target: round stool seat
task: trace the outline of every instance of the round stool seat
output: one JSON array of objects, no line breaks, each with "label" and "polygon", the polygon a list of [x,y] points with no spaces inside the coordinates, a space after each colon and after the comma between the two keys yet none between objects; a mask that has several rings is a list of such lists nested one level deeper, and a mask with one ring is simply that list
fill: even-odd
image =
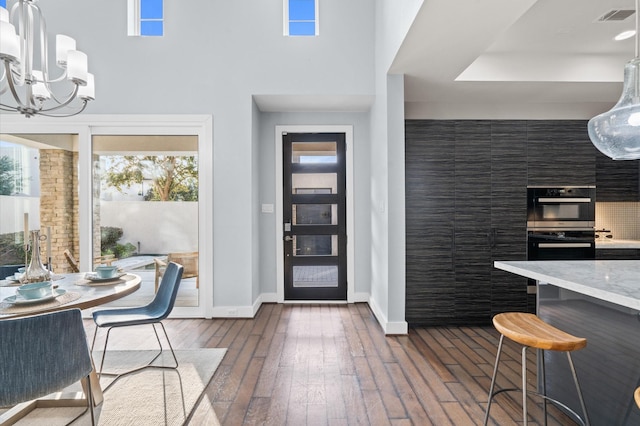
[{"label": "round stool seat", "polygon": [[565,351],[572,351],[584,348],[587,344],[587,339],[574,336],[556,328],[540,319],[535,314],[516,312],[509,312],[499,314],[493,317],[493,323],[495,328],[506,337],[522,345],[534,348],[546,350]]}]

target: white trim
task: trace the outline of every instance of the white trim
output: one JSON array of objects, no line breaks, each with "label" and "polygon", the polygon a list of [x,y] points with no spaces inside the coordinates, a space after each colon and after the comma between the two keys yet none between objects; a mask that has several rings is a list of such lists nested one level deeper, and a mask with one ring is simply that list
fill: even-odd
[{"label": "white trim", "polygon": [[345,133],[346,159],[346,211],[347,255],[347,303],[353,303],[355,298],[355,252],[354,243],[355,239],[354,232],[355,227],[354,220],[354,185],[353,126],[349,125],[277,125],[275,129],[275,177],[276,199],[275,203],[276,235],[275,241],[276,259],[276,283],[278,302],[284,303],[284,269],[283,216],[282,208],[283,198],[283,190],[282,186],[283,174],[283,161],[282,136],[283,132],[294,133]]},{"label": "white trim", "polygon": [[[33,117],[28,120],[19,115],[2,114],[0,121],[0,133],[13,134],[78,134],[79,176],[79,211],[90,212],[92,208],[91,181],[92,177],[91,144],[92,135],[102,134],[115,135],[142,135],[146,134],[169,135],[182,135],[189,134],[198,136],[200,185],[199,210],[199,227],[200,283],[200,303],[198,307],[174,307],[175,316],[199,316],[209,318],[213,317],[213,287],[205,283],[213,283],[213,198],[209,195],[213,193],[213,120],[211,115],[97,115],[85,114],[68,118]],[[91,215],[80,215],[79,229],[80,239],[80,250],[91,253],[92,249],[92,224]],[[82,270],[91,270],[90,259],[84,256],[80,265]]]},{"label": "white trim", "polygon": [[370,297],[368,302],[371,310],[381,326],[386,336],[387,335],[404,335],[408,334],[408,324],[406,321],[394,322],[389,322],[386,316],[380,308],[372,297]]}]

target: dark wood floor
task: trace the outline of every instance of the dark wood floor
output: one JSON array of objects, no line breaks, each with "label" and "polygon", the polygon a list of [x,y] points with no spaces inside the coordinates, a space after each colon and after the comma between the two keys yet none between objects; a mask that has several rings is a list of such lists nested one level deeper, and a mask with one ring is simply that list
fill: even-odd
[{"label": "dark wood floor", "polygon": [[[456,327],[411,329],[408,335],[386,337],[366,304],[344,305],[287,305],[265,304],[254,319],[168,320],[164,322],[175,348],[224,347],[228,352],[194,411],[189,425],[319,425],[482,425],[498,337],[492,328]],[[492,406],[492,425],[522,425],[519,393],[499,394]],[[113,334],[110,349],[128,349],[153,347],[153,334],[143,328],[130,328]],[[507,343],[498,384],[517,386],[520,382],[520,349]],[[530,399],[530,425],[542,424],[542,412],[538,400]],[[575,425],[572,421],[552,408],[549,425]],[[531,388],[535,382],[535,366],[532,356],[528,365]],[[88,333],[93,333],[91,321],[87,321]]]}]

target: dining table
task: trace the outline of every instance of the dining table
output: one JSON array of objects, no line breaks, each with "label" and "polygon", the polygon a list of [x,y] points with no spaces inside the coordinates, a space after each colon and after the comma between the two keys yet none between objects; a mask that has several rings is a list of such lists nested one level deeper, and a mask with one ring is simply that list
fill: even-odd
[{"label": "dining table", "polygon": [[[78,309],[82,310],[96,307],[124,297],[138,290],[141,285],[141,277],[137,275],[128,273],[120,273],[111,278],[100,278],[93,273],[72,273],[68,274],[52,274],[52,295],[35,300],[25,300],[17,296],[16,289],[22,284],[10,277],[0,281],[0,321],[68,309]],[[71,406],[81,404],[82,398],[75,394],[70,395],[61,393],[56,393],[44,399],[22,403],[4,412],[0,412],[0,424],[11,424],[13,420],[22,417],[23,413],[29,409],[30,404],[47,407],[60,406]],[[96,407],[103,402],[103,392],[99,382],[99,378],[94,368],[89,379]]]},{"label": "dining table", "polygon": [[53,274],[52,284],[54,288],[51,297],[33,300],[24,300],[16,295],[16,290],[21,284],[14,280],[8,279],[0,280],[0,320],[23,316],[39,314],[61,310],[77,308],[82,310],[102,305],[126,296],[138,290],[141,284],[141,276],[129,273],[119,274],[112,278],[99,278],[91,273],[73,273],[69,274]]}]

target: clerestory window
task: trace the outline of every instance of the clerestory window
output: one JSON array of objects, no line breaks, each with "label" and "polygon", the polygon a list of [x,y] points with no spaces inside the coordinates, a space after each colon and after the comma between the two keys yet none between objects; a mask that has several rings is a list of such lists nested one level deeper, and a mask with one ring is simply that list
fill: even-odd
[{"label": "clerestory window", "polygon": [[318,13],[318,4],[319,0],[284,0],[284,36],[316,36],[319,34]]},{"label": "clerestory window", "polygon": [[128,35],[133,36],[164,36],[164,23],[163,0],[128,0]]}]

